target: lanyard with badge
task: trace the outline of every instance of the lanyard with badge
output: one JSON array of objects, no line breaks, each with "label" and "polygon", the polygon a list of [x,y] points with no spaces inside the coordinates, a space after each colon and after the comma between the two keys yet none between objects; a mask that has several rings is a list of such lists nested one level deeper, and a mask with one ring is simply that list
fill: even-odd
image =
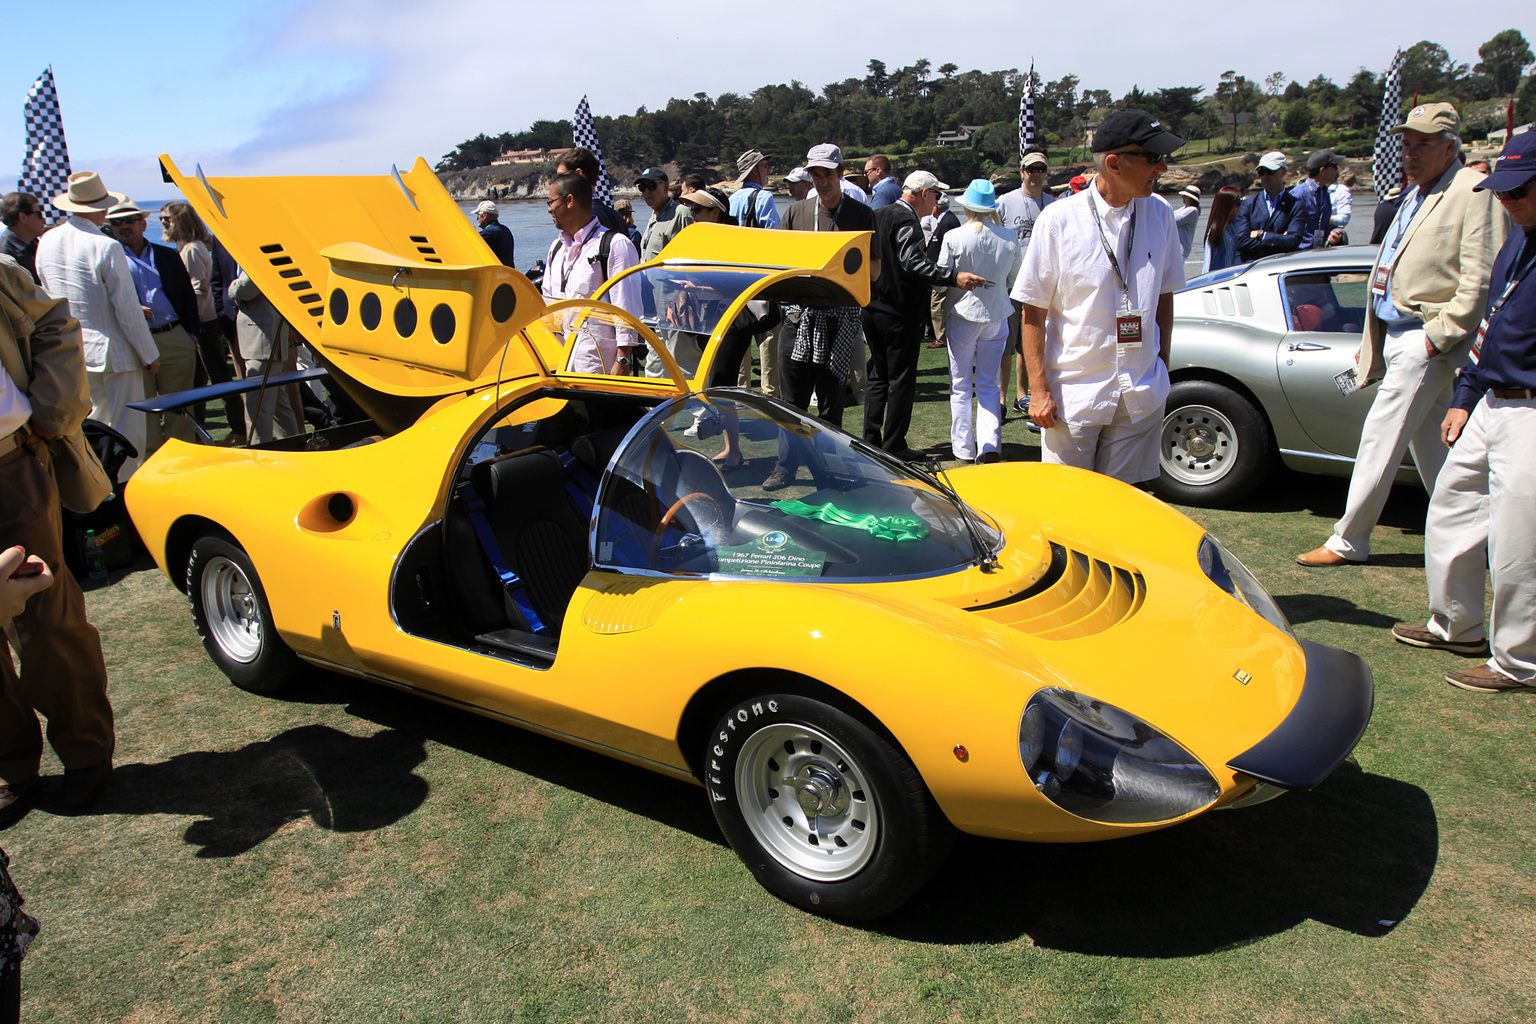
[{"label": "lanyard with badge", "polygon": [[[829,217],[831,225],[830,230],[837,230],[837,218],[846,197],[840,195],[838,205],[830,212]],[[813,226],[813,231],[820,231],[819,222],[823,205],[818,196],[814,209]]]},{"label": "lanyard with badge", "polygon": [[[1115,316],[1117,349],[1140,349],[1142,342],[1145,310],[1133,309],[1131,305],[1128,282],[1113,247],[1109,241],[1097,205],[1097,196],[1089,196],[1089,203],[1103,248],[1122,290],[1123,296],[1123,310]],[[1132,200],[1127,232],[1127,268],[1133,251],[1136,213],[1135,200]]]},{"label": "lanyard with badge", "polygon": [[[1413,195],[1414,201],[1411,205],[1405,195],[1395,217],[1392,240],[1382,247],[1378,255],[1378,261],[1374,269],[1370,288],[1373,298],[1373,304],[1387,296],[1391,274],[1397,260],[1401,254],[1400,246],[1406,232],[1423,201],[1423,194],[1416,189]],[[1391,257],[1384,265],[1380,260],[1380,253],[1391,252]]]},{"label": "lanyard with badge", "polygon": [[[1470,359],[1473,364],[1480,363],[1480,355],[1486,333],[1494,316],[1501,310],[1510,295],[1520,282],[1536,265],[1536,247],[1528,241],[1523,248],[1521,256],[1511,268],[1505,287],[1499,297],[1491,303],[1485,316],[1480,323],[1470,354]],[[1523,250],[1530,250],[1528,254]]]}]

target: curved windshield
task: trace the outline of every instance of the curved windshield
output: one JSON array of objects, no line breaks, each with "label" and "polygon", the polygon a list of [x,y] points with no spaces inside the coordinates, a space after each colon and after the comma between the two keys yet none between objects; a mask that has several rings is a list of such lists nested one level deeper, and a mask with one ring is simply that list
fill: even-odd
[{"label": "curved windshield", "polygon": [[722,389],[682,397],[655,409],[628,439],[601,484],[595,528],[595,563],[604,567],[682,574],[785,578],[864,579],[925,575],[966,567],[983,557],[976,540],[993,551],[1002,539],[991,526],[978,524],[969,532],[961,508],[926,479],[816,419],[752,392]]},{"label": "curved windshield", "polygon": [[[696,371],[702,349],[719,324],[727,308],[745,291],[755,286],[767,276],[765,272],[690,268],[657,265],[648,267],[624,279],[625,284],[637,278],[643,311],[641,321],[666,343],[684,372],[691,375]],[[609,288],[616,288],[619,282],[611,282]],[[607,299],[605,291],[598,296]]]}]

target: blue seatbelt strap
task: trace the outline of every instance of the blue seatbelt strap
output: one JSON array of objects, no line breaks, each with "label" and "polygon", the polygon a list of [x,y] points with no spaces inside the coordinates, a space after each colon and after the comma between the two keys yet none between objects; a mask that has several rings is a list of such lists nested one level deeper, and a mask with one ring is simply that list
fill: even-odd
[{"label": "blue seatbelt strap", "polygon": [[586,467],[571,452],[567,451],[559,456],[565,476],[565,489],[583,517],[590,522],[594,506],[598,484]]},{"label": "blue seatbelt strap", "polygon": [[537,634],[545,634],[547,629],[529,601],[523,582],[507,564],[486,514],[486,505],[472,483],[467,482],[459,487],[459,497],[464,501],[482,548],[510,598],[518,608],[530,630]]}]

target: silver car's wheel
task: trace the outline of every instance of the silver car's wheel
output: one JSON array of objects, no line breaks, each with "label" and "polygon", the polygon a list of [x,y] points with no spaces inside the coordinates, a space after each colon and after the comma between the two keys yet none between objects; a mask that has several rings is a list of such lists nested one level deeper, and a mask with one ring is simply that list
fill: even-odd
[{"label": "silver car's wheel", "polygon": [[1173,410],[1165,417],[1162,428],[1162,470],[1176,481],[1195,486],[1204,486],[1218,482],[1236,466],[1241,443],[1234,426],[1219,410],[1203,405],[1189,405]]},{"label": "silver car's wheel", "polygon": [[808,726],[784,724],[761,729],[744,743],[736,766],[736,784],[746,824],[761,845],[784,866],[805,877],[834,882],[851,878],[866,866],[874,855],[880,832],[879,809],[870,800],[865,769],[830,736]]},{"label": "silver car's wheel", "polygon": [[274,692],[299,678],[305,666],[279,635],[260,579],[247,553],[225,533],[204,535],[193,544],[188,559],[186,585],[193,621],[208,653],[223,673],[240,687],[259,692]]},{"label": "silver car's wheel", "polygon": [[1221,383],[1193,380],[1176,382],[1170,390],[1161,431],[1160,474],[1155,488],[1160,496],[1171,502],[1200,506],[1229,505],[1242,499],[1262,480],[1271,458],[1270,431],[1265,419],[1246,397]]},{"label": "silver car's wheel", "polygon": [[207,627],[211,638],[231,660],[244,664],[254,661],[261,649],[262,627],[252,586],[240,567],[227,558],[219,556],[209,560],[204,569],[201,581],[203,604],[207,617]]}]

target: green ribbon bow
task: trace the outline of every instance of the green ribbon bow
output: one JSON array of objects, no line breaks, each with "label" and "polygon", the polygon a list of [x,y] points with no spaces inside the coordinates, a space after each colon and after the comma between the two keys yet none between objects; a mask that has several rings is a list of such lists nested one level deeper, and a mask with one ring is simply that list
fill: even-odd
[{"label": "green ribbon bow", "polygon": [[929,527],[916,517],[863,515],[851,513],[838,508],[829,502],[818,507],[796,500],[778,500],[770,504],[788,514],[821,521],[832,525],[865,530],[877,538],[899,541],[916,541],[924,539],[929,534]]}]

